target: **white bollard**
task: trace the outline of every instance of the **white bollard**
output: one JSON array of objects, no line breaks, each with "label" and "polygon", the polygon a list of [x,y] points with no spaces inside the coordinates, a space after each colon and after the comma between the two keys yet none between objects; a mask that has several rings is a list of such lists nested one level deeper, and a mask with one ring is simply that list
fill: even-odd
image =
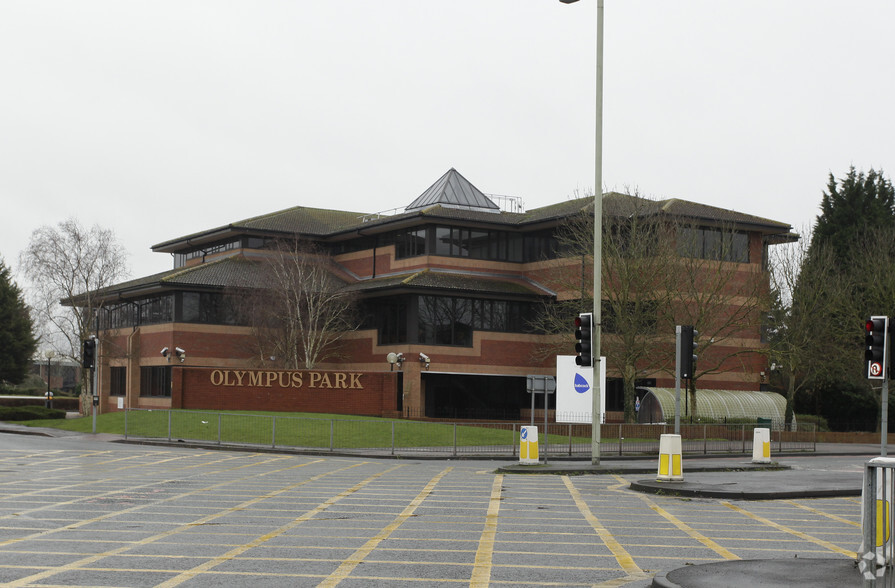
[{"label": "white bollard", "polygon": [[538,428],[535,426],[522,426],[520,432],[520,465],[539,465],[538,437]]},{"label": "white bollard", "polygon": [[753,454],[752,463],[771,463],[770,436],[770,429],[766,428],[754,428],[753,449]]},{"label": "white bollard", "polygon": [[664,434],[660,436],[659,461],[657,481],[683,481],[682,468],[682,444],[680,435],[670,434]]}]

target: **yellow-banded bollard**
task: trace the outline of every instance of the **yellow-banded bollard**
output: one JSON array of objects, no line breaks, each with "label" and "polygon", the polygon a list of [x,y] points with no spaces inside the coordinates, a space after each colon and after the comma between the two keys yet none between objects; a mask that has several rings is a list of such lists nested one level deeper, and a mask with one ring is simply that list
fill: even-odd
[{"label": "yellow-banded bollard", "polygon": [[522,426],[520,432],[520,465],[539,465],[538,435],[538,428],[535,426]]},{"label": "yellow-banded bollard", "polygon": [[755,428],[753,439],[753,454],[752,463],[771,463],[770,436],[770,429],[766,428]]},{"label": "yellow-banded bollard", "polygon": [[681,436],[676,434],[664,434],[660,436],[659,457],[659,463],[657,481],[683,481],[682,466],[682,447]]}]

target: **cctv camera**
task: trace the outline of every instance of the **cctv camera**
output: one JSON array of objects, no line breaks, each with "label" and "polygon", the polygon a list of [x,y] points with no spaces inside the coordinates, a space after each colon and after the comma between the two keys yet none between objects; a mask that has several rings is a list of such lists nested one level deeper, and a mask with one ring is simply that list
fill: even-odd
[{"label": "cctv camera", "polygon": [[169,350],[168,347],[163,347],[160,352],[163,357],[167,357],[168,355]]},{"label": "cctv camera", "polygon": [[426,354],[422,353],[420,353],[419,356],[419,361],[422,362],[427,362],[427,364],[430,360],[430,359]]},{"label": "cctv camera", "polygon": [[186,351],[179,347],[175,347],[175,351],[177,355],[184,355]]}]

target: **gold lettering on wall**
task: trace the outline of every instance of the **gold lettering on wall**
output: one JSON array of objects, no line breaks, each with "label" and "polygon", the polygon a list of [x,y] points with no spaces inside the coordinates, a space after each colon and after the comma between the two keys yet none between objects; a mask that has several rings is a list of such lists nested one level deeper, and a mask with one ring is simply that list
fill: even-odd
[{"label": "gold lettering on wall", "polygon": [[360,390],[364,389],[361,378],[364,374],[357,372],[342,372],[332,373],[311,371],[305,372],[282,370],[256,371],[217,369],[210,372],[210,382],[213,387],[239,387],[290,388],[299,389],[305,387],[316,389],[355,389]]}]

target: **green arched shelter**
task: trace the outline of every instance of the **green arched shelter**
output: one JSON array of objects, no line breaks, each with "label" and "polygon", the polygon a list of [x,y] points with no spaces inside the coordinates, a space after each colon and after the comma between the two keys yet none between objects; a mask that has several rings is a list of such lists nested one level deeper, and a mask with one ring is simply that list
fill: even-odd
[{"label": "green arched shelter", "polygon": [[[769,419],[776,425],[782,426],[785,420],[786,397],[774,392],[720,390],[696,390],[697,411],[689,413],[695,418],[711,419],[715,422],[724,422],[730,419],[743,419],[755,421],[759,419]],[[637,395],[641,401],[638,416],[638,423],[650,423],[673,422],[675,413],[675,390],[670,388],[657,388],[637,387]],[[681,415],[685,414],[686,390],[681,388]]]}]

